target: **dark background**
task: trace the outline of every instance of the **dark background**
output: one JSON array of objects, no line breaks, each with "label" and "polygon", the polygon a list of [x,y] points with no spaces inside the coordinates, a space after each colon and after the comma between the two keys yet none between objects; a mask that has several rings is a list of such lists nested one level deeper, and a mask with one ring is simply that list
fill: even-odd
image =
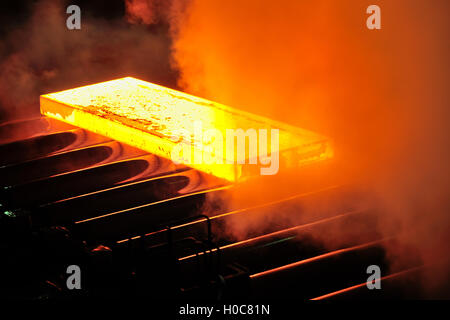
[{"label": "dark background", "polygon": [[[126,76],[132,76],[175,88],[178,75],[170,60],[171,40],[168,32],[169,26],[163,19],[149,25],[131,24],[126,20],[125,1],[121,0],[72,1],[60,0],[49,0],[33,1],[20,0],[0,2],[0,122],[39,116],[39,95],[88,84]],[[72,4],[78,5],[81,9],[81,30],[68,30],[66,26],[67,13],[66,8]]]}]

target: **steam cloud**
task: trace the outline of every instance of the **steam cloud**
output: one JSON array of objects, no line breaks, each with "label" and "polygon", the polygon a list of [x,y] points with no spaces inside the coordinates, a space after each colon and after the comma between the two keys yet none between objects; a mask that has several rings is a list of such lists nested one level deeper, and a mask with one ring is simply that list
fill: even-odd
[{"label": "steam cloud", "polygon": [[[259,113],[328,135],[334,139],[339,170],[342,174],[342,182],[364,185],[378,196],[378,203],[386,214],[379,221],[381,232],[387,232],[399,224],[401,230],[407,233],[409,242],[421,252],[423,260],[428,263],[448,257],[450,164],[448,120],[450,113],[448,42],[450,26],[447,17],[450,7],[449,1],[376,1],[382,11],[382,30],[370,31],[365,27],[367,1],[284,1],[280,2],[252,0],[242,1],[193,1],[177,21],[174,36],[174,60],[180,71],[179,83],[185,90],[254,112]],[[406,258],[391,250],[391,259],[394,264]],[[290,188],[292,183],[283,181],[271,189]],[[448,271],[444,271],[436,282],[448,281]],[[247,200],[261,195],[248,191]]]}]

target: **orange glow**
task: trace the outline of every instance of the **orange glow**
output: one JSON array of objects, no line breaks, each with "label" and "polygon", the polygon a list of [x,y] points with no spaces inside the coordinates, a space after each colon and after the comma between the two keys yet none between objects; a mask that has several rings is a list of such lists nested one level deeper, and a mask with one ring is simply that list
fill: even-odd
[{"label": "orange glow", "polygon": [[313,257],[302,260],[278,267],[257,273],[250,275],[250,278],[256,278],[260,277],[276,272],[292,268],[315,261],[316,261],[332,256],[347,252],[364,248],[370,247],[374,245],[381,244],[389,238],[385,238],[383,239],[355,246],[337,250],[323,254]]},{"label": "orange glow", "polygon": [[[265,238],[269,238],[286,233],[295,231],[299,232],[299,230],[307,228],[316,225],[329,221],[338,220],[338,219],[355,213],[360,212],[360,210],[355,210],[328,218],[327,218],[314,222],[277,231],[260,236],[255,237],[240,241],[231,243],[227,245],[222,246],[218,249],[222,250],[242,245],[247,243],[251,243]],[[210,249],[212,250],[202,251],[197,253],[182,257],[177,260],[181,261],[186,260],[194,257],[202,255],[209,252],[214,252],[218,250],[215,248]],[[120,241],[119,243],[124,241]]]},{"label": "orange glow", "polygon": [[[291,200],[296,199],[300,199],[307,196],[326,191],[331,190],[338,188],[337,186],[333,186],[309,192],[302,193],[302,194],[289,197],[278,200],[265,203],[260,205],[256,205],[251,207],[236,210],[212,216],[210,219],[212,221],[216,219],[220,219],[228,216],[232,216],[238,214],[242,215],[252,210],[263,208],[269,206],[279,204]],[[207,221],[204,218],[182,224],[177,225],[172,227],[173,230],[186,227],[194,224]],[[232,185],[228,185],[223,187],[217,188],[217,190],[232,190]],[[143,237],[161,232],[161,230],[156,231],[144,234]],[[131,239],[129,238],[117,241],[116,243],[122,243],[126,242]],[[189,257],[184,257],[179,260],[187,259]],[[141,238],[143,236],[138,236],[137,235],[136,239]],[[277,231],[282,232],[287,230]],[[272,235],[277,233],[275,231]],[[231,246],[228,245],[224,247]]]},{"label": "orange glow", "polygon": [[[118,211],[113,212],[106,214],[89,218],[75,222],[75,224],[79,224],[84,223],[91,221],[101,219],[110,216],[121,214],[128,212],[132,212],[134,210],[147,207],[155,206],[164,203],[184,198],[195,195],[213,191],[224,190],[228,189],[232,186],[228,185],[227,186],[219,187],[213,189],[205,190],[200,191],[184,195],[174,197],[158,201],[153,202],[146,204]],[[130,239],[136,239],[141,236],[136,236]],[[176,176],[174,175],[168,175],[164,177]],[[110,191],[112,189],[105,189]],[[163,176],[158,178],[164,178]],[[154,179],[159,179],[157,178],[151,178]]]},{"label": "orange glow", "polygon": [[[340,290],[330,293],[315,298],[309,299],[312,300],[323,300],[344,293],[360,288],[366,287],[368,283],[363,283],[356,285]],[[374,281],[375,283],[380,282],[386,280],[415,272],[424,268],[424,266],[419,266],[413,268],[402,271],[382,277],[381,278]]]},{"label": "orange glow", "polygon": [[[268,152],[279,152],[280,167],[291,168],[332,157],[332,153],[328,139],[309,131],[278,122],[171,89],[133,78],[128,77],[55,93],[40,96],[41,113],[46,115],[114,139],[166,158],[170,158],[175,147],[186,140],[179,139],[190,132],[192,155],[200,153],[203,160],[206,156],[216,158],[220,155],[214,153],[212,145],[213,141],[204,137],[203,132],[216,129],[225,138],[227,129],[267,129],[279,129],[279,146]],[[222,161],[210,163],[185,160],[183,163],[202,171],[230,181],[236,181],[242,177],[253,175],[256,171],[249,168],[249,153],[246,148],[244,164],[226,163],[225,157],[221,157]],[[202,125],[200,136],[196,134],[195,121]]]}]

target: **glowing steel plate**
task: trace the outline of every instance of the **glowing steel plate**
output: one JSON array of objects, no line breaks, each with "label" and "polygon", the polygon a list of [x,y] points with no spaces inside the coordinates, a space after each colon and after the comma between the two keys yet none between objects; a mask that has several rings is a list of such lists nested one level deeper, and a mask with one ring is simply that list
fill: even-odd
[{"label": "glowing steel plate", "polygon": [[[259,132],[266,129],[268,137],[267,142],[268,155],[278,153],[280,170],[291,168],[332,157],[332,151],[328,139],[312,132],[282,123],[171,89],[130,77],[114,80],[40,96],[40,105],[42,114],[108,137],[166,158],[172,158],[175,149],[189,145],[192,151],[191,158],[185,157],[180,162],[204,172],[232,181],[260,173],[261,169],[269,165],[258,160],[262,153],[261,142],[252,154],[250,148],[250,137],[244,138],[244,150],[234,146],[237,157],[241,156],[241,161],[227,161],[227,143],[223,142],[223,152],[217,152],[216,143],[220,134],[225,138],[229,129],[242,129],[245,133],[249,129]],[[271,144],[271,129],[277,129],[279,141],[276,146]],[[203,134],[214,129],[219,135],[213,137]],[[206,159],[207,155],[219,161],[195,161],[195,159]],[[183,140],[186,135],[191,135]]]}]

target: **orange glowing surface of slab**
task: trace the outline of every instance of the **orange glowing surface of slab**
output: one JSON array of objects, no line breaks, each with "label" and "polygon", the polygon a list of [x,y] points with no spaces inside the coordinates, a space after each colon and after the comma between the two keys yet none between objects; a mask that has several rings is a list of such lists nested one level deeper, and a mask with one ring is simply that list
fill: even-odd
[{"label": "orange glowing surface of slab", "polygon": [[[267,156],[277,153],[279,169],[291,168],[332,157],[332,150],[328,139],[315,133],[194,96],[158,85],[133,78],[128,77],[40,96],[41,113],[45,115],[111,138],[160,156],[173,159],[174,152],[180,155],[176,160],[198,170],[232,181],[261,173],[260,167],[268,167]],[[267,130],[266,148],[260,149],[264,141],[259,139],[260,135],[244,137],[240,146],[237,137],[230,136],[236,143],[229,148],[227,141],[229,130],[242,129],[242,133],[248,133],[252,130],[257,133]],[[277,129],[278,142],[272,145],[271,129]],[[259,161],[263,155],[267,155],[266,162]],[[250,142],[253,136],[254,145]]]}]

